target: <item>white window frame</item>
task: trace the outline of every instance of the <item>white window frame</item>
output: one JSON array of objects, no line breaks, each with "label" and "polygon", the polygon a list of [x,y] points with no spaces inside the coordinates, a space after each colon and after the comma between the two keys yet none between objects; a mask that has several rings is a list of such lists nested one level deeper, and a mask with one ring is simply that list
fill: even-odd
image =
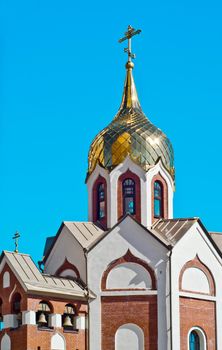
[{"label": "white window frame", "polygon": [[192,331],[197,331],[195,332],[199,335],[200,343],[200,350],[207,350],[207,340],[205,332],[199,327],[193,327],[189,330],[187,340],[187,349],[190,350],[190,345],[189,343],[190,335]]}]

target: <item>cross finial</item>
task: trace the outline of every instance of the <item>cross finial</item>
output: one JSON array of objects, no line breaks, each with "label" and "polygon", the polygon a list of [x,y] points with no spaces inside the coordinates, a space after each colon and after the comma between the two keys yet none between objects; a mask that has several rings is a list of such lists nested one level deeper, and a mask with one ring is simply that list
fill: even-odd
[{"label": "cross finial", "polygon": [[15,241],[15,248],[14,252],[17,253],[18,253],[18,246],[20,235],[18,231],[17,230],[13,238]]},{"label": "cross finial", "polygon": [[129,62],[136,57],[135,54],[132,53],[131,48],[131,38],[136,35],[141,33],[141,31],[140,29],[136,30],[131,26],[129,24],[127,32],[125,32],[125,36],[117,41],[120,43],[121,43],[126,40],[128,40],[128,47],[126,48],[124,48],[124,52],[127,52],[128,54],[128,62]]}]

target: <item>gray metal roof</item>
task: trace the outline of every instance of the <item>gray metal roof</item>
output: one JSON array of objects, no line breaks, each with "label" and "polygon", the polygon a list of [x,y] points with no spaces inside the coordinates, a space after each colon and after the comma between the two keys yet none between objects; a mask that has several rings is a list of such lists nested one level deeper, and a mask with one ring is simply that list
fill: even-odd
[{"label": "gray metal roof", "polygon": [[75,237],[82,247],[87,249],[89,247],[96,241],[102,237],[105,233],[105,232],[93,223],[91,222],[64,222],[64,224],[68,229],[74,237]]},{"label": "gray metal roof", "polygon": [[182,218],[178,219],[161,219],[156,222],[152,227],[150,231],[154,234],[166,244],[170,246],[174,246],[183,236],[198,220],[198,218]]},{"label": "gray metal roof", "polygon": [[216,244],[220,251],[222,252],[222,232],[209,232],[210,235],[213,240]]},{"label": "gray metal roof", "polygon": [[79,285],[76,281],[69,279],[61,277],[57,277],[44,274],[40,272],[30,256],[30,255],[5,251],[3,253],[3,260],[5,256],[6,261],[22,285],[26,292],[34,294],[47,294],[59,296],[74,297],[85,298],[87,293],[86,289]]}]

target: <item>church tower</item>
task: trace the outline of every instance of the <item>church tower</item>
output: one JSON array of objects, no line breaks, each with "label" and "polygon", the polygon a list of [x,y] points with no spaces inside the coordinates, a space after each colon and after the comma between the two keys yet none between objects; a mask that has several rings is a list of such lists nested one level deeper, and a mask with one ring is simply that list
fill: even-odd
[{"label": "church tower", "polygon": [[153,124],[144,114],[139,101],[132,73],[134,66],[132,59],[136,56],[131,53],[131,37],[140,33],[129,26],[124,38],[118,41],[128,40],[128,48],[124,50],[128,55],[128,60],[126,64],[126,76],[122,100],[119,110],[111,123],[100,132],[94,139],[90,147],[88,158],[88,172],[86,181],[88,188],[88,215],[89,221],[99,224],[105,229],[113,227],[119,220],[127,214],[132,215],[137,221],[148,228],[157,220],[162,218],[168,219],[173,217],[174,168],[174,160],[173,149],[170,141],[162,131]]}]

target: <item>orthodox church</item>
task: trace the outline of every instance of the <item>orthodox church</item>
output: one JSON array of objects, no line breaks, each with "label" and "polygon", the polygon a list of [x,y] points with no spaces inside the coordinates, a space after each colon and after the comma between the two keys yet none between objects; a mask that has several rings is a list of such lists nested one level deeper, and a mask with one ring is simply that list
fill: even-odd
[{"label": "orthodox church", "polygon": [[49,237],[46,241],[43,261],[36,267],[30,255],[14,252],[3,251],[0,260],[0,317],[1,323],[0,350],[186,350],[222,350],[222,234],[208,232],[199,218],[173,218],[173,199],[175,188],[174,158],[172,145],[166,135],[145,116],[139,101],[133,77],[133,55],[131,51],[131,38],[140,32],[130,27],[121,41],[128,40],[126,71],[126,77],[121,105],[113,120],[93,140],[89,150],[86,183],[88,190],[88,222],[63,222],[54,237]]}]

